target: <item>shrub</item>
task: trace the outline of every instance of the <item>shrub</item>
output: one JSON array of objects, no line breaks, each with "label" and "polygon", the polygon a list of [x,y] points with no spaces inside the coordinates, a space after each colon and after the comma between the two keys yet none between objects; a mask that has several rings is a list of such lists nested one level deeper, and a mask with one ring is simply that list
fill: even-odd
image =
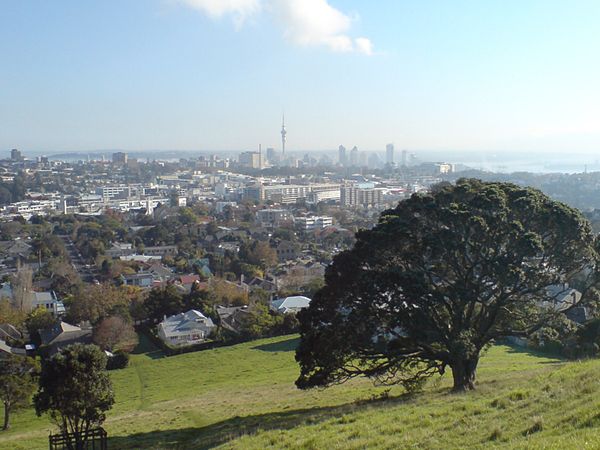
[{"label": "shrub", "polygon": [[130,359],[129,354],[121,350],[117,350],[113,355],[113,356],[108,358],[107,363],[106,369],[109,370],[124,369],[128,364]]}]

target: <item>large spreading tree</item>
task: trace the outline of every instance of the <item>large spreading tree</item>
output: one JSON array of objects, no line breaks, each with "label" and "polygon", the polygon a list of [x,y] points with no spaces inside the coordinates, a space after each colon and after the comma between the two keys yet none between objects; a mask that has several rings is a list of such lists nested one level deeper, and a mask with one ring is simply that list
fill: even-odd
[{"label": "large spreading tree", "polygon": [[48,413],[58,426],[63,434],[72,436],[75,442],[70,445],[75,450],[82,450],[87,448],[88,431],[102,424],[106,418],[106,413],[112,406],[114,402],[114,395],[110,378],[105,369],[107,362],[106,355],[95,345],[74,344],[63,349],[43,364],[39,382],[39,391],[34,397],[34,403],[37,415]]},{"label": "large spreading tree", "polygon": [[506,183],[487,183],[471,179],[461,179],[454,185],[443,186],[429,194],[415,195],[382,214],[374,229],[358,232],[355,247],[336,256],[326,273],[326,284],[315,296],[309,308],[301,313],[301,341],[296,356],[302,370],[296,386],[303,388],[333,385],[364,374],[383,383],[413,385],[450,367],[453,374],[454,390],[473,390],[477,366],[482,350],[494,340],[514,336],[527,336],[558,313],[574,306],[562,300],[566,292],[563,286],[576,276],[584,301],[595,293],[597,253],[591,226],[578,211],[549,198],[539,191]]}]

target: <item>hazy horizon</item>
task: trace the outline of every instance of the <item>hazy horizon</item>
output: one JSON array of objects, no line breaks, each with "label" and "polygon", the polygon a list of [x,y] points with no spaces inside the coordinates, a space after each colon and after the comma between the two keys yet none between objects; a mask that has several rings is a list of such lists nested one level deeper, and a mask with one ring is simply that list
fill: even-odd
[{"label": "hazy horizon", "polygon": [[[414,154],[420,162],[446,162],[465,165],[474,169],[495,172],[571,173],[600,171],[600,155],[586,153],[560,152],[526,152],[512,151],[503,152],[483,151],[447,151],[415,150],[407,149],[410,154]],[[47,156],[53,159],[78,160],[84,159],[88,156],[95,159],[103,157],[110,161],[113,152],[125,151],[132,157],[137,157],[141,159],[176,160],[180,158],[195,158],[212,154],[236,159],[240,152],[258,150],[245,148],[237,150],[220,151],[216,150],[200,150],[154,149],[129,151],[122,149],[101,149],[89,151],[29,151],[21,149],[25,157]],[[337,158],[337,149],[291,151],[288,153],[301,158],[304,154],[318,155],[327,155],[335,162]],[[358,149],[367,153],[378,153],[383,161],[385,150],[380,149],[376,150]],[[395,157],[396,161],[400,161],[402,149],[396,148]],[[0,150],[0,156],[9,157],[10,152],[6,150]]]}]

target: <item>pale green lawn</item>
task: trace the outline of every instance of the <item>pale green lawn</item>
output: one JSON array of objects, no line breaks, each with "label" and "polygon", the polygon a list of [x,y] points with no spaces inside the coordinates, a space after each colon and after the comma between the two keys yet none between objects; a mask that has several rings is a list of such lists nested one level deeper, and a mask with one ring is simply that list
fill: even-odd
[{"label": "pale green lawn", "polygon": [[[221,445],[227,448],[253,449],[274,448],[408,448],[431,449],[496,447],[501,448],[600,448],[600,375],[600,362],[563,363],[548,357],[536,356],[501,346],[493,347],[482,360],[478,376],[478,392],[462,395],[448,394],[450,376],[429,385],[424,393],[407,398],[399,388],[392,389],[388,401],[370,400],[386,390],[363,380],[325,390],[299,391],[293,385],[298,369],[294,359],[295,336],[288,336],[166,358],[156,352],[133,355],[130,368],[112,372],[117,401],[105,425],[110,437],[110,449],[206,448]],[[15,414],[12,431],[0,433],[0,449],[47,449],[47,434],[52,428],[47,420],[38,418],[30,411]]]}]

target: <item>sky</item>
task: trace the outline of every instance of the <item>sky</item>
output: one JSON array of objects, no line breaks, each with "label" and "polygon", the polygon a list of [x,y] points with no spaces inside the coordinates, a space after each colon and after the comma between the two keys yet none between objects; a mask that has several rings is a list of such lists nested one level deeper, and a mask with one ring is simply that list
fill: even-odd
[{"label": "sky", "polygon": [[600,145],[600,2],[595,0],[149,0],[0,0],[0,151],[19,148],[26,152],[89,151],[107,149],[212,151],[280,147],[280,124],[285,111],[289,151],[336,149],[340,144],[365,150],[383,150],[388,142],[409,150],[480,152],[598,152]]}]

